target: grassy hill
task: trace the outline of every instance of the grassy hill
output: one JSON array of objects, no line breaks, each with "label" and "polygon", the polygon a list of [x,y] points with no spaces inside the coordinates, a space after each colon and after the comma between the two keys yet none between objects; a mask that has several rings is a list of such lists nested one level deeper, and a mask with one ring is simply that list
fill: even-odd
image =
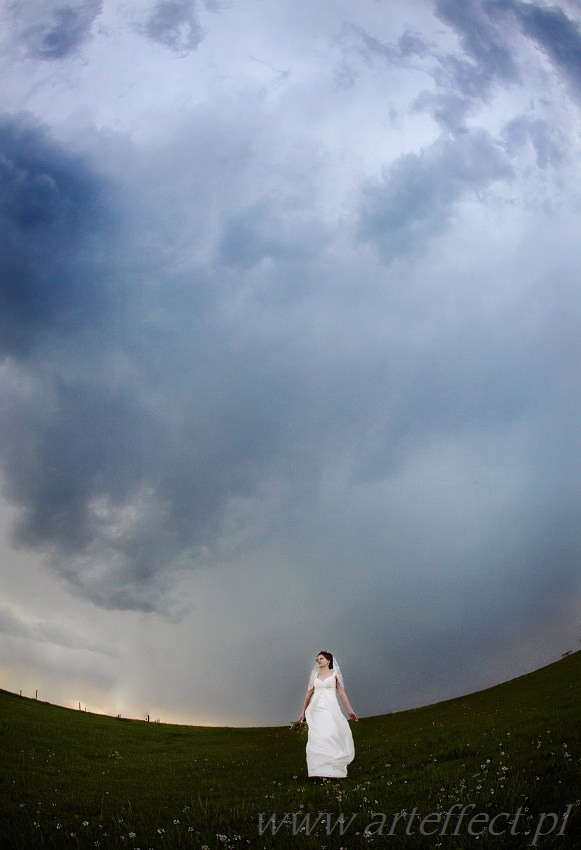
[{"label": "grassy hill", "polygon": [[286,728],[241,729],[176,726],[117,719],[62,708],[0,691],[0,848],[138,848],[142,850],[169,848],[322,848],[394,847],[415,848],[581,848],[581,651],[547,667],[485,691],[419,709],[363,719],[353,726],[357,756],[346,781],[313,782],[306,779],[305,737]]}]

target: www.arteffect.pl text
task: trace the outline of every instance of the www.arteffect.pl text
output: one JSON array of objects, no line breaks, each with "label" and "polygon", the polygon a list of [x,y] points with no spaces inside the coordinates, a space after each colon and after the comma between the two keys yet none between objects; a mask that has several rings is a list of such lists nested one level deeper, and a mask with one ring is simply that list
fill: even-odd
[{"label": "www.arteffect.pl text", "polygon": [[475,811],[477,805],[456,803],[446,811],[420,814],[415,806],[410,812],[385,813],[381,812],[357,813],[351,814],[323,812],[310,812],[258,813],[258,834],[287,834],[300,835],[323,834],[327,835],[353,832],[367,836],[420,835],[426,836],[465,835],[476,837],[486,835],[493,836],[528,836],[530,846],[537,847],[542,838],[549,835],[563,836],[573,805],[569,803],[563,813],[543,812],[533,815],[519,806],[514,812],[499,812],[494,814]]}]

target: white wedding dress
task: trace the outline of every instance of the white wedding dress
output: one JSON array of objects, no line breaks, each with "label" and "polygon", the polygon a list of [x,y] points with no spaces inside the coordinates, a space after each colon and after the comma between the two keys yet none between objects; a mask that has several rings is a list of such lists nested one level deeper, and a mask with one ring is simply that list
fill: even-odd
[{"label": "white wedding dress", "polygon": [[347,765],[353,761],[355,753],[353,738],[349,724],[341,710],[337,695],[337,684],[336,673],[322,680],[315,676],[313,684],[314,690],[304,716],[308,724],[308,738],[306,749],[308,776],[313,777],[322,777],[343,778],[347,776]]}]

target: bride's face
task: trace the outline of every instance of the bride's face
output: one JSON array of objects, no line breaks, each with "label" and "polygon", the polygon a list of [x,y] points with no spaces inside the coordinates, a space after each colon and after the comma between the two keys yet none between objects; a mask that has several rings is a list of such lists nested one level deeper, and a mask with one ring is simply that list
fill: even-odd
[{"label": "bride's face", "polygon": [[320,655],[317,656],[316,660],[317,666],[318,664],[319,669],[323,669],[328,668],[329,664],[329,660],[324,656],[320,654]]}]

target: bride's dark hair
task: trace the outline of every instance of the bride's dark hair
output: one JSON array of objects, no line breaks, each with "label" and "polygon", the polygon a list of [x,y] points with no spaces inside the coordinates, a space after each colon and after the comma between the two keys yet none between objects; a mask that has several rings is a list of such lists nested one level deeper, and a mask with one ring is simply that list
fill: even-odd
[{"label": "bride's dark hair", "polygon": [[333,654],[327,651],[321,651],[320,650],[319,655],[323,655],[329,662],[329,669],[333,669]]}]

